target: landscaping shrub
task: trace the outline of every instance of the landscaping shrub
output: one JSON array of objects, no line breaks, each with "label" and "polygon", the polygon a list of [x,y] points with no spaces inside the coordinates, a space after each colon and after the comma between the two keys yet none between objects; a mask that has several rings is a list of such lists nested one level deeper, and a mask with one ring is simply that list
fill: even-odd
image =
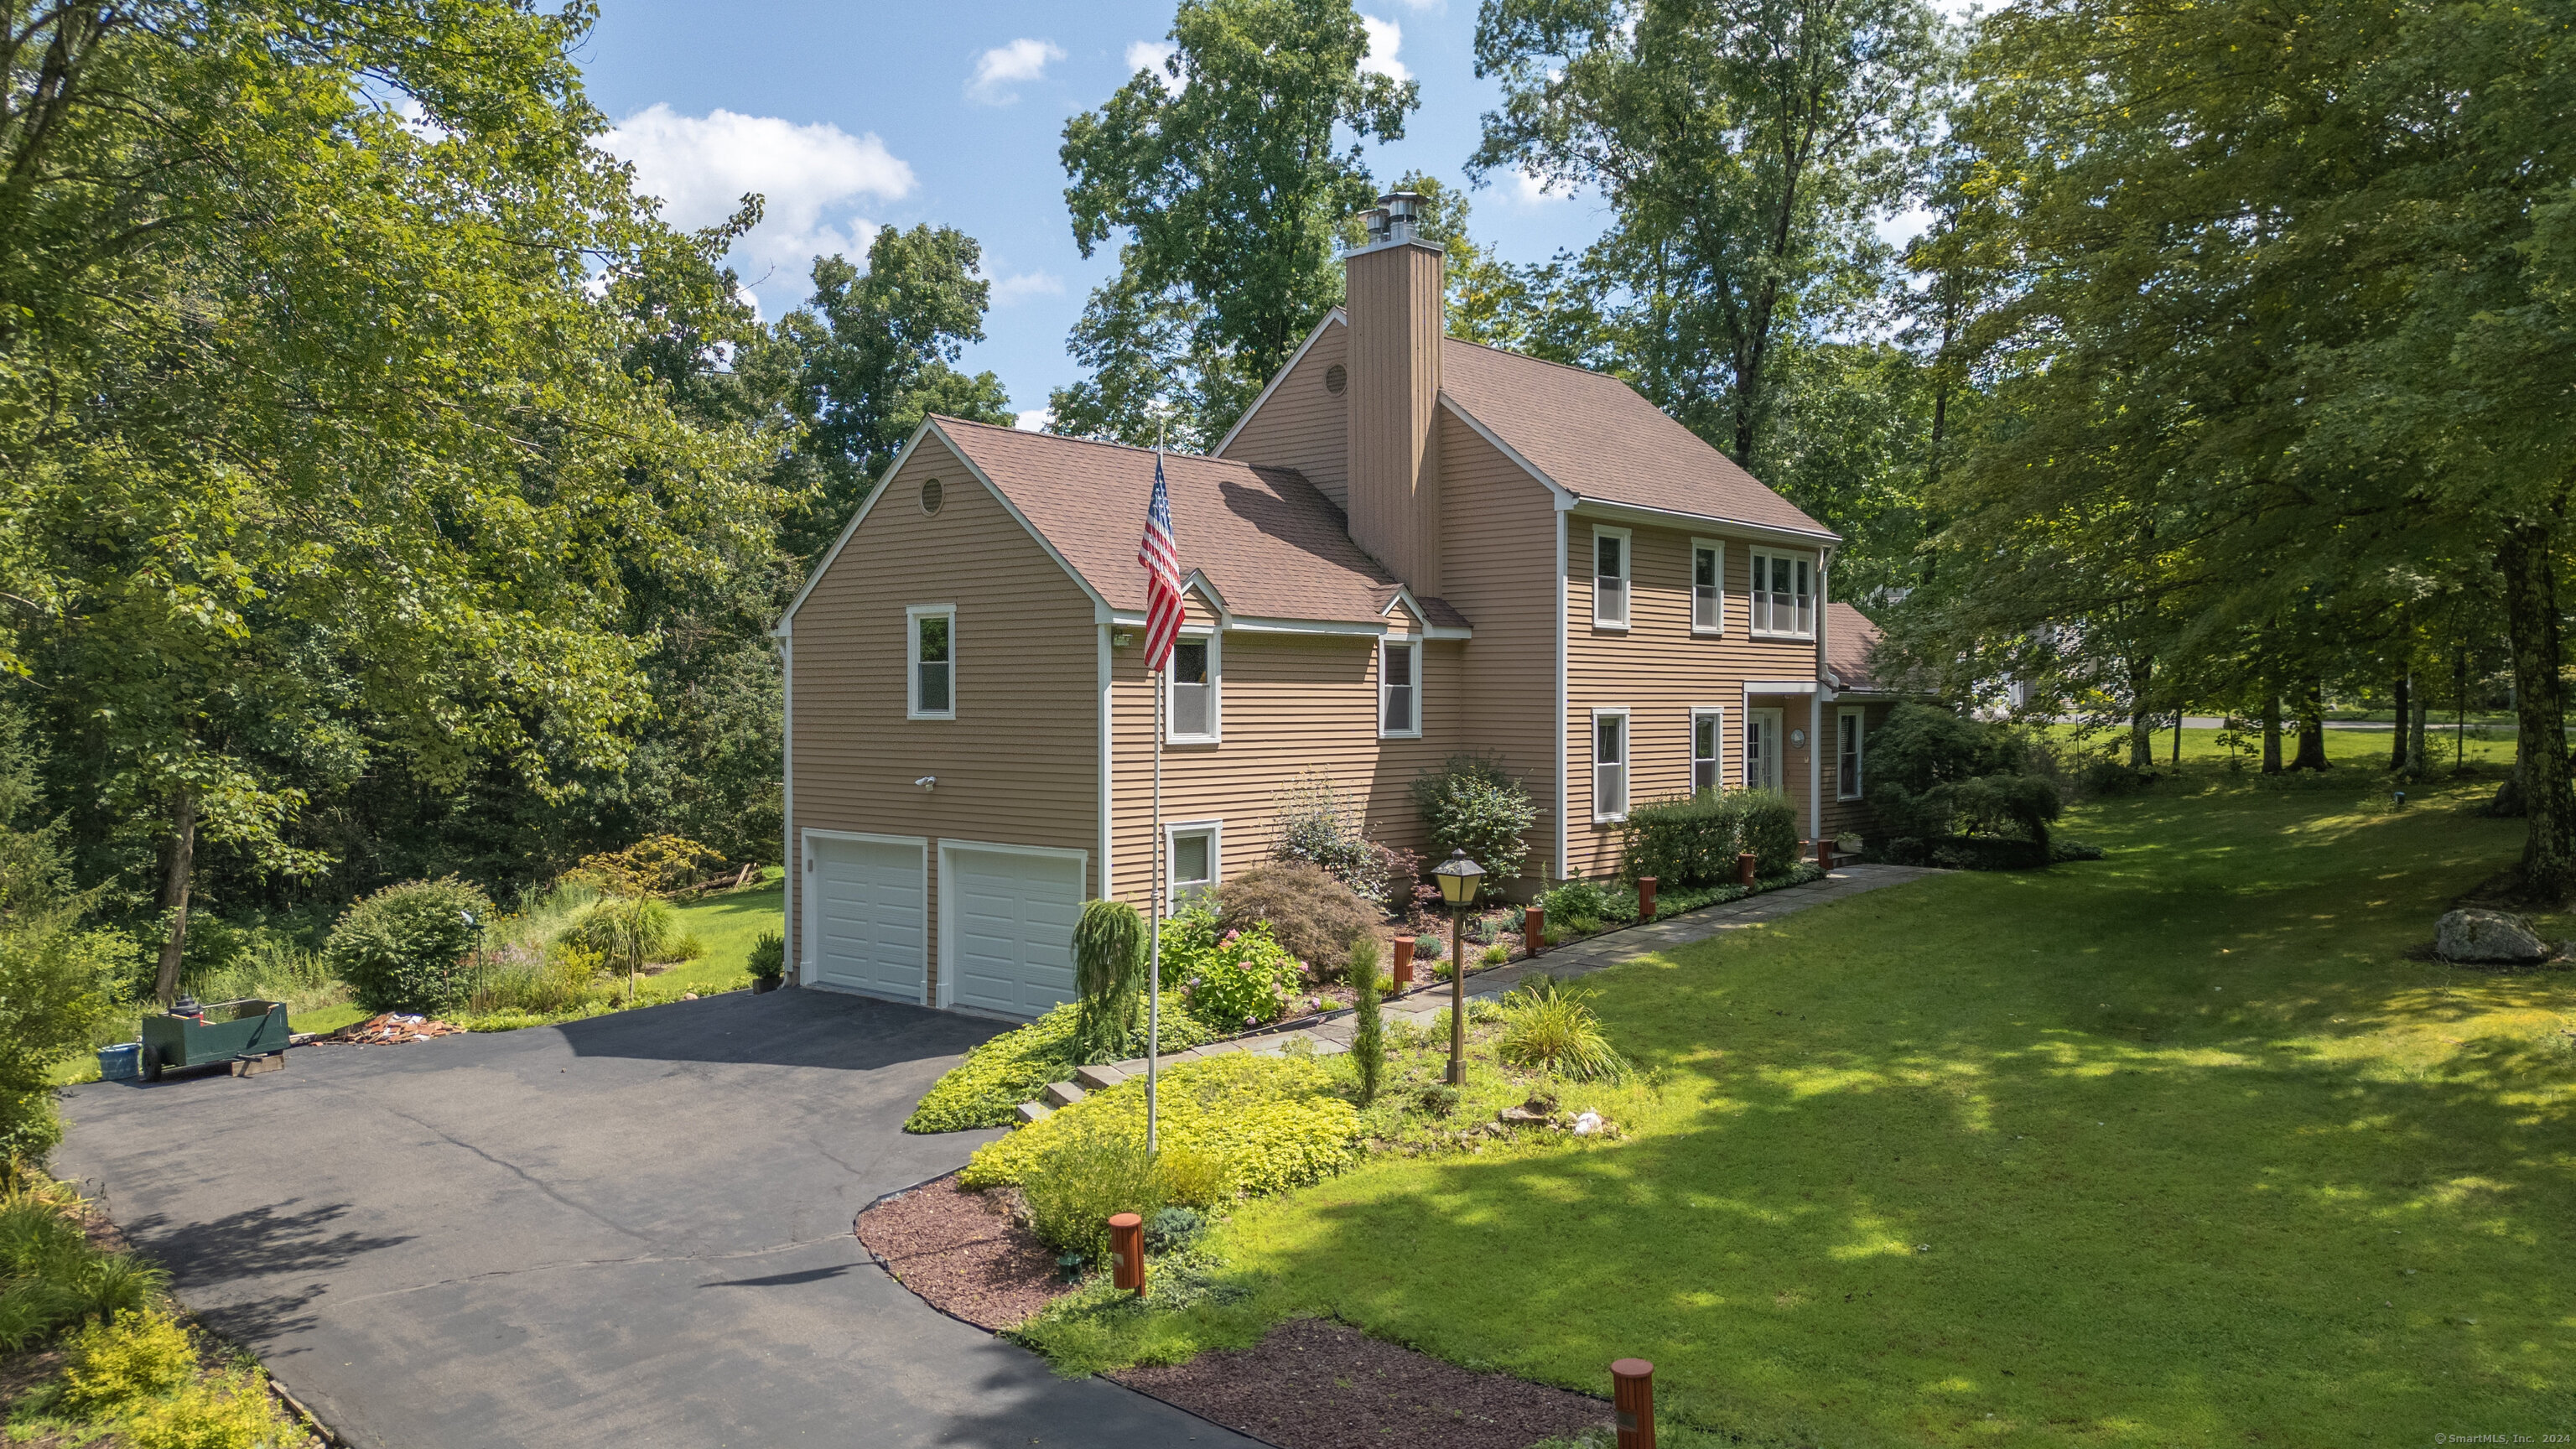
[{"label": "landscaping shrub", "polygon": [[50,1073],[57,1063],[91,1050],[116,1008],[115,982],[138,974],[144,960],[141,950],[123,933],[107,929],[78,930],[73,910],[61,908],[0,927],[0,1160],[41,1161],[61,1137]]},{"label": "landscaping shrub", "polygon": [[1798,808],[1782,793],[1766,791],[1738,792],[1741,848],[1755,852],[1757,876],[1767,879],[1795,869],[1801,860]]},{"label": "landscaping shrub", "polygon": [[1950,787],[1954,818],[1969,835],[1992,835],[2015,831],[2033,844],[2044,862],[2049,842],[2049,828],[2062,812],[2062,801],[2056,786],[2046,778],[2030,775],[1998,774],[1971,778]]},{"label": "landscaping shrub", "polygon": [[[1163,1149],[1205,1153],[1221,1164],[1231,1191],[1262,1196],[1312,1181],[1345,1167],[1356,1155],[1358,1126],[1356,1110],[1332,1092],[1330,1075],[1312,1060],[1235,1053],[1177,1064],[1163,1075],[1159,1090],[1158,1140]],[[1134,1078],[1089,1096],[976,1151],[960,1180],[971,1189],[1018,1183],[1027,1192],[1029,1178],[1057,1143],[1100,1133],[1118,1133],[1141,1145],[1144,1133],[1144,1082]]]},{"label": "landscaping shrub", "polygon": [[671,903],[652,897],[633,898],[603,897],[576,915],[559,940],[598,953],[612,970],[623,970],[629,961],[652,963],[691,960],[704,953],[702,944],[686,930]]},{"label": "landscaping shrub", "polygon": [[1356,1075],[1358,1104],[1365,1109],[1375,1100],[1382,1082],[1385,1063],[1384,1033],[1378,979],[1378,951],[1374,937],[1368,937],[1354,944],[1350,965],[1355,994],[1354,1029],[1349,1051]]},{"label": "landscaping shrub", "polygon": [[[915,1133],[936,1133],[1012,1125],[1017,1105],[1037,1098],[1050,1082],[1068,1080],[1082,1063],[1076,1045],[1077,1005],[1065,1002],[1030,1024],[997,1035],[971,1049],[959,1065],[945,1074],[918,1103],[903,1129]],[[1214,1034],[1189,1011],[1179,993],[1166,990],[1160,1008],[1160,1050],[1176,1053],[1213,1039]],[[1144,1054],[1145,1027],[1141,1022],[1112,1059],[1127,1059]]]},{"label": "landscaping shrub", "polygon": [[1361,816],[1345,799],[1329,773],[1318,770],[1301,773],[1275,797],[1273,859],[1311,863],[1367,901],[1389,912],[1404,909],[1420,871],[1416,854],[1365,839]]},{"label": "landscaping shrub", "polygon": [[166,1394],[194,1378],[198,1356],[184,1329],[170,1316],[154,1309],[119,1311],[111,1320],[91,1323],[70,1338],[64,1402],[67,1408],[89,1415],[115,1413],[140,1402]]},{"label": "landscaping shrub", "polygon": [[128,1254],[104,1252],[91,1244],[79,1223],[80,1202],[68,1187],[40,1181],[35,1186],[16,1188],[0,1199],[0,1351],[12,1351],[43,1342],[61,1328],[84,1319],[105,1320],[147,1308],[166,1285],[167,1273]]},{"label": "landscaping shrub", "polygon": [[604,962],[599,953],[575,944],[558,943],[533,961],[494,962],[478,971],[464,1003],[467,1012],[479,1017],[505,1013],[524,1013],[541,1019],[573,1011],[593,999]]},{"label": "landscaping shrub", "polygon": [[2047,825],[2057,817],[2061,796],[2054,782],[2030,771],[2029,745],[2009,727],[1972,720],[1932,705],[1899,704],[1871,737],[1867,800],[1886,837],[1930,842],[1958,834],[1989,834],[2012,828],[2045,850]]},{"label": "landscaping shrub", "polygon": [[470,974],[458,967],[475,943],[475,930],[463,919],[469,911],[475,921],[488,921],[494,908],[480,890],[451,876],[432,881],[415,881],[388,886],[352,904],[334,927],[325,946],[325,958],[368,1010],[437,1013],[456,1006],[470,985]]},{"label": "landscaping shrub", "polygon": [[1621,1081],[1629,1074],[1628,1063],[1608,1042],[1582,994],[1570,990],[1543,974],[1505,997],[1503,1030],[1497,1041],[1497,1053],[1503,1060],[1580,1080]]},{"label": "landscaping shrub", "polygon": [[1614,900],[1607,886],[1577,877],[1565,880],[1541,895],[1539,899],[1547,921],[1573,934],[1587,934],[1600,930],[1613,914]]},{"label": "landscaping shrub", "polygon": [[1505,772],[1498,758],[1463,753],[1450,755],[1440,770],[1426,773],[1412,784],[1413,795],[1434,848],[1434,864],[1461,849],[1484,869],[1487,888],[1498,889],[1518,879],[1528,850],[1524,835],[1537,821],[1537,808],[1525,785]]},{"label": "landscaping shrub", "polygon": [[1304,861],[1279,861],[1261,866],[1223,883],[1216,891],[1219,928],[1238,932],[1262,925],[1293,958],[1308,964],[1320,976],[1338,972],[1347,962],[1352,941],[1371,933],[1381,913],[1346,885]]},{"label": "landscaping shrub", "polygon": [[1303,983],[1298,965],[1262,925],[1245,930],[1230,930],[1220,937],[1213,948],[1186,965],[1182,991],[1192,1014],[1218,1031],[1230,1033],[1280,1019],[1290,997]]},{"label": "landscaping shrub", "polygon": [[1151,1160],[1140,1137],[1131,1137],[1109,1122],[1085,1120],[1053,1135],[1033,1157],[1019,1182],[1032,1232],[1057,1250],[1097,1259],[1108,1251],[1107,1217],[1120,1212],[1135,1212],[1150,1218],[1166,1205]]},{"label": "landscaping shrub", "polygon": [[1153,1215],[1144,1226],[1144,1236],[1149,1250],[1158,1253],[1176,1252],[1186,1248],[1204,1232],[1209,1221],[1202,1211],[1188,1206],[1175,1204],[1165,1207]]},{"label": "landscaping shrub", "polygon": [[172,1397],[146,1404],[118,1425],[120,1438],[133,1449],[264,1449],[287,1442],[294,1429],[269,1398],[265,1376],[256,1369],[225,1373],[212,1380],[187,1383]]},{"label": "landscaping shrub", "polygon": [[782,932],[771,930],[762,932],[755,940],[749,952],[748,965],[749,973],[756,981],[783,981],[785,970],[785,941]]},{"label": "landscaping shrub", "polygon": [[1693,886],[1734,879],[1746,797],[1740,792],[1707,791],[1690,797],[1659,801],[1632,807],[1623,826],[1623,878],[1630,881],[1652,875],[1664,888]]},{"label": "landscaping shrub", "polygon": [[2113,798],[2138,793],[2150,787],[2157,777],[2153,772],[2141,770],[2116,759],[2096,758],[2085,765],[2076,776],[2076,786],[2083,796],[2090,798]]},{"label": "landscaping shrub", "polygon": [[1124,902],[1104,899],[1086,902],[1072,936],[1077,988],[1076,1048],[1086,1062],[1115,1060],[1137,1025],[1149,967],[1146,925],[1136,909]]},{"label": "landscaping shrub", "polygon": [[1432,962],[1440,960],[1446,953],[1447,943],[1445,925],[1441,928],[1421,932],[1416,936],[1415,957],[1418,961]]}]

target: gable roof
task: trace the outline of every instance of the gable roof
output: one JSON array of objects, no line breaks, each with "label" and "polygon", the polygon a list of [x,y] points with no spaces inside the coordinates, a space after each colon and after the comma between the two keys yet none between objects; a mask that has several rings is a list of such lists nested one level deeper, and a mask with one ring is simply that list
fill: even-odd
[{"label": "gable roof", "polygon": [[1581,498],[1831,539],[1834,534],[1617,378],[1452,338],[1443,339],[1441,391],[1465,414],[1556,485]]},{"label": "gable roof", "polygon": [[1839,693],[1881,694],[1891,692],[1890,686],[1877,680],[1871,657],[1884,635],[1875,623],[1850,604],[1829,599],[1826,608],[1826,666],[1829,684]]},{"label": "gable roof", "polygon": [[[1296,470],[1170,453],[1162,455],[1180,571],[1205,577],[1229,614],[1251,618],[1312,621],[1379,627],[1401,584],[1349,538],[1344,514]],[[1150,450],[939,417],[932,425],[1093,592],[1117,612],[1141,613],[1146,608],[1145,575],[1136,558],[1156,455]],[[1422,599],[1421,611],[1435,627],[1464,628],[1467,622],[1443,600]]]}]

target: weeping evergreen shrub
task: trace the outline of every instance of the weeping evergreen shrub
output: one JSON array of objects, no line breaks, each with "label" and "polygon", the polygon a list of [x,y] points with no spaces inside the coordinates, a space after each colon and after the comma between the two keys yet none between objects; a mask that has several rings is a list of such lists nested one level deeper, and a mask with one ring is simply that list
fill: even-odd
[{"label": "weeping evergreen shrub", "polygon": [[1123,901],[1095,900],[1086,903],[1073,935],[1078,1007],[1075,1039],[1077,1054],[1085,1062],[1117,1060],[1136,1027],[1147,965],[1146,927],[1137,909]]}]

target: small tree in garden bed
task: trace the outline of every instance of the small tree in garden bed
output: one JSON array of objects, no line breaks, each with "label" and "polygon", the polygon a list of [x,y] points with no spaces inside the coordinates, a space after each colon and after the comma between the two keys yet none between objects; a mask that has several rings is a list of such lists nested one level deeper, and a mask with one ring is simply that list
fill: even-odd
[{"label": "small tree in garden bed", "polygon": [[1301,861],[1284,861],[1263,865],[1225,882],[1216,892],[1219,929],[1240,931],[1263,925],[1282,948],[1323,975],[1338,971],[1348,959],[1353,941],[1370,934],[1379,914],[1353,890],[1314,865]]},{"label": "small tree in garden bed", "polygon": [[1148,949],[1145,924],[1135,908],[1122,901],[1094,900],[1086,903],[1073,935],[1078,1005],[1075,1046],[1084,1063],[1118,1060],[1136,1024],[1145,984]]},{"label": "small tree in garden bed", "polygon": [[1381,1085],[1385,1063],[1385,1047],[1378,975],[1378,948],[1374,938],[1363,938],[1353,944],[1349,966],[1355,992],[1354,1028],[1349,1052],[1356,1076],[1356,1094],[1359,1107],[1365,1108],[1373,1102]]},{"label": "small tree in garden bed", "polygon": [[1424,824],[1440,859],[1460,850],[1483,867],[1488,888],[1497,888],[1518,879],[1527,853],[1526,832],[1536,824],[1537,808],[1527,788],[1505,770],[1499,757],[1469,753],[1449,755],[1440,770],[1420,776],[1411,787]]},{"label": "small tree in garden bed", "polygon": [[563,877],[563,883],[590,886],[604,897],[592,910],[596,929],[607,941],[612,962],[626,966],[628,1004],[633,1004],[636,976],[654,945],[652,905],[692,882],[702,862],[721,859],[720,854],[707,846],[677,835],[655,834],[618,851],[588,855]]},{"label": "small tree in garden bed", "polygon": [[1890,843],[1887,851],[1893,859],[1929,858],[1929,852],[1953,836],[2019,839],[2031,843],[2026,852],[1976,850],[1979,861],[2021,855],[2032,865],[2046,865],[2050,858],[2050,828],[2063,807],[2057,783],[2031,770],[2028,743],[2008,727],[1970,719],[1936,707],[1912,703],[1896,706],[1885,724],[1872,733],[1868,801]]}]

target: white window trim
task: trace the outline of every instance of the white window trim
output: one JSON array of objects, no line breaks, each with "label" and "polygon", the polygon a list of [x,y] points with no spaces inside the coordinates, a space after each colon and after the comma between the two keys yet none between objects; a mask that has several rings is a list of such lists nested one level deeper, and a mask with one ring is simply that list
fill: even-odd
[{"label": "white window trim", "polygon": [[1177,841],[1182,835],[1208,834],[1210,842],[1209,875],[1205,888],[1212,890],[1223,882],[1222,828],[1223,822],[1221,818],[1166,823],[1163,864],[1166,877],[1164,884],[1167,913],[1176,912],[1182,904],[1179,892],[1183,885],[1170,875],[1177,858]]},{"label": "white window trim", "polygon": [[[952,604],[907,607],[905,633],[905,667],[908,719],[942,721],[956,719],[959,687],[958,657],[959,653],[956,607]],[[948,709],[944,711],[923,711],[920,706],[919,689],[920,643],[919,622],[928,617],[945,617],[948,625]]]},{"label": "white window trim", "polygon": [[[1636,573],[1632,530],[1595,524],[1590,529],[1594,541],[1590,551],[1593,609],[1592,626],[1596,631],[1623,632],[1629,629],[1633,611]],[[1623,572],[1619,577],[1622,583],[1622,613],[1616,621],[1604,620],[1601,615],[1601,601],[1598,540],[1604,536],[1620,540]]]},{"label": "white window trim", "polygon": [[[1595,823],[1624,822],[1633,799],[1633,778],[1635,747],[1630,709],[1626,707],[1595,708],[1591,711],[1592,731],[1587,743],[1592,777],[1593,819]],[[1599,724],[1607,716],[1621,719],[1621,772],[1620,808],[1614,813],[1601,812],[1598,774],[1601,763],[1598,752]]]},{"label": "white window trim", "polygon": [[[1422,736],[1425,712],[1427,661],[1423,638],[1418,635],[1389,635],[1379,639],[1375,661],[1378,678],[1377,714],[1378,737],[1382,739],[1416,739]],[[1408,646],[1412,652],[1413,698],[1412,729],[1393,732],[1385,728],[1387,694],[1389,687],[1385,668],[1386,650],[1393,646]]]},{"label": "white window trim", "polygon": [[1176,699],[1171,693],[1175,682],[1168,668],[1162,675],[1166,729],[1166,743],[1193,745],[1222,743],[1222,645],[1218,631],[1208,626],[1184,626],[1178,633],[1179,640],[1206,641],[1209,649],[1210,730],[1207,734],[1187,735],[1178,732]]},{"label": "white window trim", "polygon": [[[1768,592],[1766,588],[1750,585],[1747,596],[1748,632],[1755,637],[1801,639],[1814,639],[1814,622],[1821,609],[1819,599],[1820,565],[1815,554],[1794,550],[1757,548],[1749,549],[1750,571],[1760,571],[1768,558],[1786,558],[1794,565],[1802,562],[1807,566],[1809,586],[1807,595],[1809,627],[1805,630],[1755,627],[1759,616],[1754,603],[1756,596]],[[1749,571],[1748,584],[1755,585],[1760,575]]]},{"label": "white window trim", "polygon": [[[1725,633],[1727,591],[1725,587],[1726,548],[1723,540],[1695,537],[1689,541],[1692,552],[1690,573],[1692,633],[1704,637],[1714,637]],[[1713,624],[1704,627],[1697,622],[1696,595],[1696,562],[1698,552],[1704,549],[1715,553],[1716,602],[1716,616]]]},{"label": "white window trim", "polygon": [[1717,723],[1714,743],[1716,752],[1712,760],[1714,780],[1712,792],[1723,793],[1727,790],[1724,762],[1725,727],[1727,711],[1724,706],[1691,707],[1686,742],[1686,755],[1691,774],[1692,795],[1698,794],[1696,773],[1699,759],[1696,753],[1697,724],[1704,718],[1714,718]]},{"label": "white window trim", "polygon": [[[1866,734],[1865,711],[1858,708],[1842,708],[1837,711],[1836,770],[1837,799],[1843,801],[1861,799],[1865,789],[1866,767]],[[1854,765],[1854,789],[1849,793],[1841,792],[1841,723],[1844,719],[1851,721],[1856,747]]]}]

